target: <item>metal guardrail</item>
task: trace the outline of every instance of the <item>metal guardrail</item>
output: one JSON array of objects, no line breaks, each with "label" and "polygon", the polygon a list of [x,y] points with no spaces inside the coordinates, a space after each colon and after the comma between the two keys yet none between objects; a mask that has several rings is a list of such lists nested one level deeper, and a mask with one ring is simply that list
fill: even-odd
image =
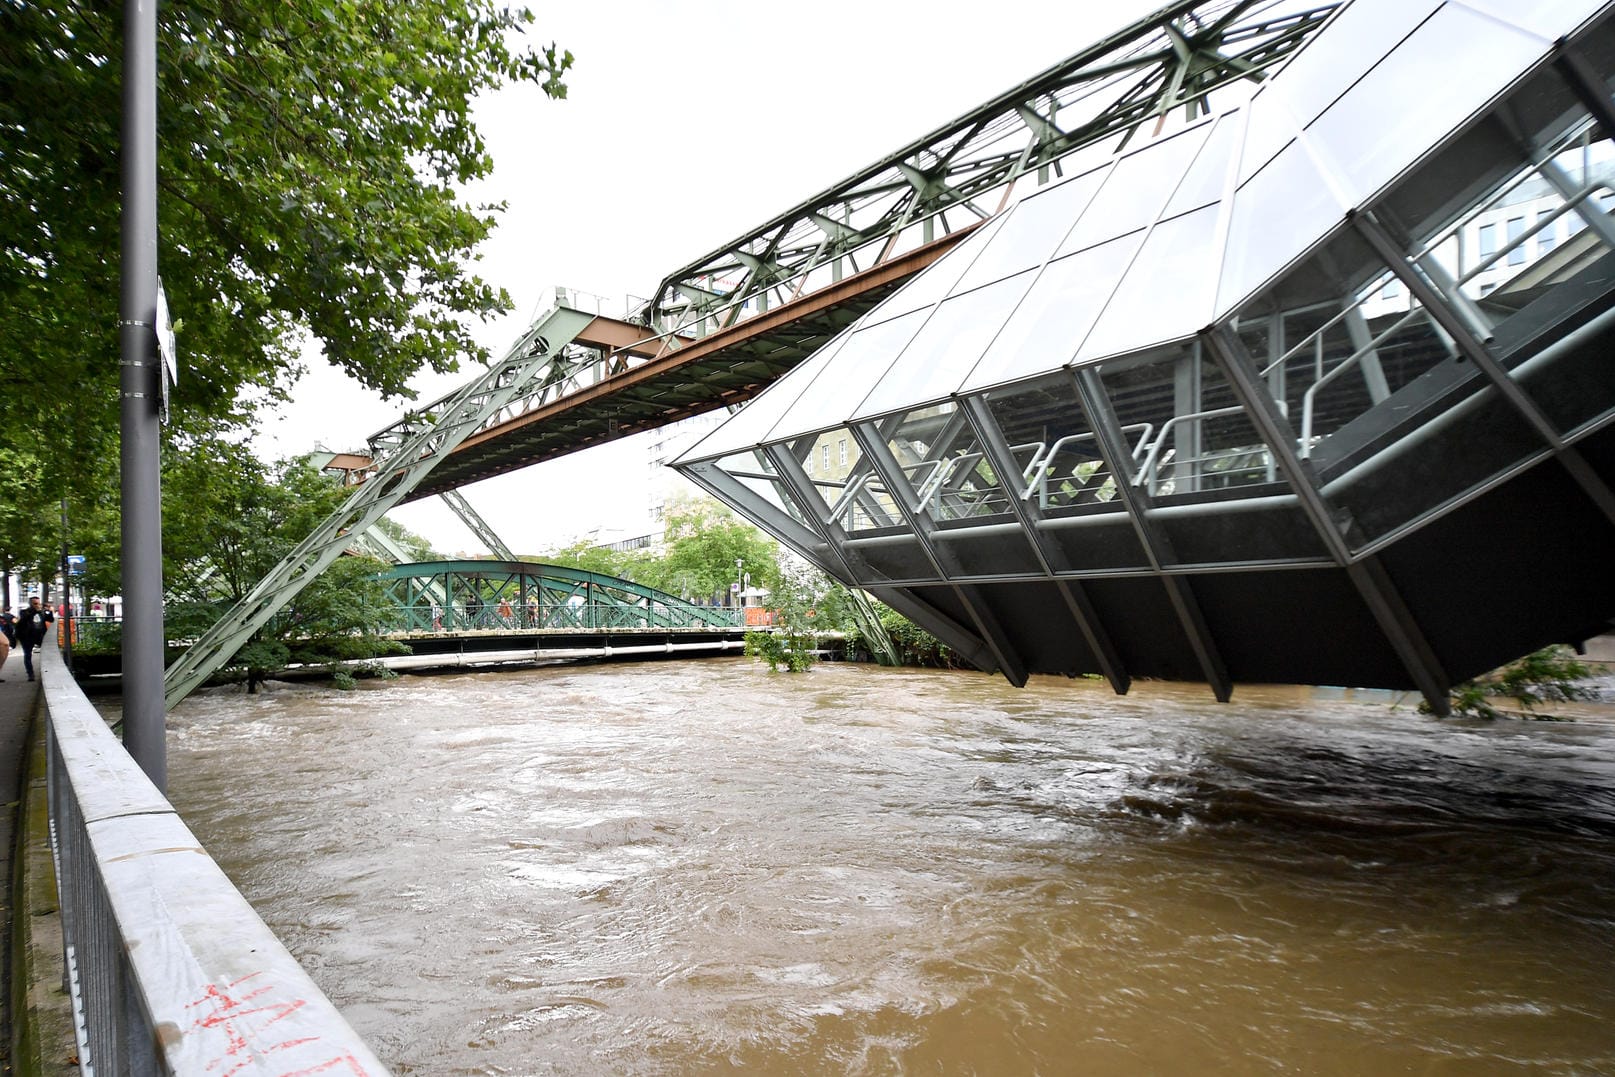
[{"label": "metal guardrail", "polygon": [[322,1073],[379,1077],[387,1071],[252,909],[128,754],[70,677],[53,673],[47,677],[49,800],[69,986],[74,1002],[82,1073],[99,1077],[212,1074],[259,1077]]}]

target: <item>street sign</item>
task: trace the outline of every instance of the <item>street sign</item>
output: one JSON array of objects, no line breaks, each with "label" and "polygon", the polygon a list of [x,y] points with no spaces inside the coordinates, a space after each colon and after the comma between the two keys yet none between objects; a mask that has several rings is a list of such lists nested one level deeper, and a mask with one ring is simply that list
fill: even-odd
[{"label": "street sign", "polygon": [[83,573],[86,558],[82,555],[68,555],[66,559],[69,575],[78,575]]}]

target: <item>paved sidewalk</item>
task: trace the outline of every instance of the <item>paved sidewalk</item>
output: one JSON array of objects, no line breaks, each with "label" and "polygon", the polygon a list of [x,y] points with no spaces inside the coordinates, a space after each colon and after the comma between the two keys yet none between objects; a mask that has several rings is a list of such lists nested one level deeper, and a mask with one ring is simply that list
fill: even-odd
[{"label": "paved sidewalk", "polygon": [[11,933],[13,892],[11,883],[21,781],[28,731],[35,709],[40,705],[43,678],[68,676],[61,657],[53,643],[48,643],[34,652],[36,681],[27,681],[21,648],[15,648],[0,670],[0,773],[0,880],[0,916],[3,920],[4,935],[0,939],[0,1054],[0,1072],[12,1072],[10,1055],[12,1036],[10,1005]]}]

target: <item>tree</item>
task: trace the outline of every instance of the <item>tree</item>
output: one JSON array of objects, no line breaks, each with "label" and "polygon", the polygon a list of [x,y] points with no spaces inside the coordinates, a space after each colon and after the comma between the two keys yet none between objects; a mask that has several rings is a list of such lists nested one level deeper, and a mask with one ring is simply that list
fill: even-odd
[{"label": "tree", "polygon": [[728,593],[738,574],[749,573],[754,583],[772,591],[780,576],[775,542],[751,525],[742,521],[720,502],[707,498],[676,501],[669,509],[665,518],[664,556],[641,567],[637,581],[686,598],[714,597]]},{"label": "tree", "polygon": [[[332,363],[387,397],[410,396],[406,381],[419,369],[455,370],[462,357],[484,360],[467,321],[488,318],[508,308],[508,298],[465,268],[501,207],[465,205],[456,191],[490,172],[493,165],[469,112],[474,96],[507,82],[527,81],[560,98],[570,53],[521,41],[532,15],[484,0],[170,0],[159,6],[159,223],[161,271],[185,357],[167,434],[185,448],[251,421],[259,408],[281,402],[299,370],[300,345],[312,338]],[[7,316],[0,324],[0,424],[8,445],[38,454],[29,485],[6,505],[23,521],[50,520],[61,497],[85,506],[108,500],[117,488],[121,4],[43,0],[0,5],[0,298]]]}]

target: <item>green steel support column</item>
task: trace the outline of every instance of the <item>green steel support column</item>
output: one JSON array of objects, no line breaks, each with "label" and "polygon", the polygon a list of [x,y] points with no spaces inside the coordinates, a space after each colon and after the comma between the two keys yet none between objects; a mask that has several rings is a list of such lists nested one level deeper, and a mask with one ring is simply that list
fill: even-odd
[{"label": "green steel support column", "polygon": [[548,357],[576,337],[592,320],[592,315],[558,306],[535,322],[503,359],[447,401],[446,406],[379,463],[375,475],[354,490],[345,503],[286,556],[253,590],[208,630],[165,673],[166,704],[170,709],[222,665],[265,623],[343,552],[356,534],[362,534],[411,491],[447,455],[490,416],[527,389],[530,379],[549,369]]},{"label": "green steel support column", "polygon": [[516,561],[517,557],[475,510],[464,496],[457,490],[445,490],[439,496],[459,517],[497,558],[504,561]]}]

